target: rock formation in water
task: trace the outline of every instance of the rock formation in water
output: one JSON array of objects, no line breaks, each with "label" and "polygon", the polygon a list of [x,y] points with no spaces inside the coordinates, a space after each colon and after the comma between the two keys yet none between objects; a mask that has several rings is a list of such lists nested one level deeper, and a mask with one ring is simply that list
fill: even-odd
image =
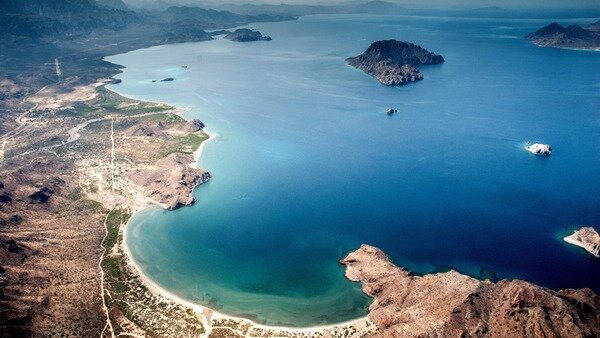
[{"label": "rock formation in water", "polygon": [[546,144],[535,143],[527,146],[524,149],[536,155],[540,155],[545,156],[550,155],[552,151],[552,147],[550,145]]},{"label": "rock formation in water", "polygon": [[253,30],[245,28],[241,28],[243,29],[238,29],[226,35],[225,38],[234,41],[240,42],[259,41],[270,41],[273,39],[269,36],[264,36],[258,31]]},{"label": "rock formation in water", "polygon": [[576,231],[571,235],[564,238],[565,241],[569,243],[583,248],[591,254],[596,257],[600,257],[600,236],[593,227],[583,227]]},{"label": "rock formation in water", "polygon": [[527,282],[503,280],[496,283],[478,280],[453,271],[431,274],[420,277],[394,265],[382,251],[372,246],[363,245],[360,249],[350,254],[340,262],[346,266],[346,277],[351,280],[361,282],[363,291],[375,299],[369,308],[369,319],[381,329],[383,337],[600,337],[600,298],[590,289],[567,289],[556,292]]},{"label": "rock formation in water", "polygon": [[600,21],[598,21],[584,28],[578,25],[572,25],[565,27],[557,23],[552,23],[542,28],[537,31],[526,36],[527,39],[537,45],[544,47],[566,48],[587,49],[600,49]]},{"label": "rock formation in water", "polygon": [[372,43],[368,49],[362,54],[358,56],[345,59],[349,64],[377,78],[382,84],[394,86],[422,80],[424,76],[415,66],[426,64],[439,64],[445,62],[442,56],[432,53],[421,47],[412,43],[393,40],[385,40]]}]

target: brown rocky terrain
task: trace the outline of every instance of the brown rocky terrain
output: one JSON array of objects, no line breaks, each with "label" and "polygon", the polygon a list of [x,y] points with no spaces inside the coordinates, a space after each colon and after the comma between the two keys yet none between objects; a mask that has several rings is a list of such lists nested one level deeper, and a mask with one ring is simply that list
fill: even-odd
[{"label": "brown rocky terrain", "polygon": [[[123,283],[115,278],[117,261],[102,257],[104,249],[101,245],[111,218],[106,215],[116,206],[131,210],[138,210],[149,204],[163,203],[183,206],[192,202],[191,193],[194,187],[208,178],[207,173],[189,166],[193,161],[192,154],[208,136],[202,132],[202,122],[187,121],[180,117],[181,111],[165,105],[127,99],[105,89],[104,82],[65,90],[63,84],[46,87],[36,93],[17,98],[13,93],[15,86],[8,83],[10,98],[0,103],[16,113],[3,116],[12,130],[1,137],[0,176],[0,337],[55,336],[79,337],[96,336],[107,330],[107,317],[103,310],[103,300],[112,299],[108,309],[115,324],[120,323],[136,332],[172,332],[158,329],[169,326],[182,332],[200,332],[203,325],[179,307],[161,309],[159,301],[149,296],[135,301],[144,309],[156,308],[151,311],[159,318],[141,317],[134,322],[125,314],[121,314],[116,302]],[[146,171],[153,180],[134,183],[130,176]],[[152,135],[126,132],[132,130],[141,130],[150,126],[158,132]],[[108,271],[111,277],[102,285],[102,270]],[[103,299],[103,289],[112,290]],[[149,189],[157,180],[163,184]],[[172,318],[166,319],[166,313],[172,313]]]},{"label": "brown rocky terrain", "polygon": [[474,279],[454,271],[417,276],[393,264],[381,250],[364,244],[341,261],[346,267],[346,275],[350,280],[362,282],[363,291],[374,299],[369,309],[369,319],[382,330],[383,337],[600,337],[600,298],[590,289],[552,291],[527,282],[503,280],[496,283]]},{"label": "brown rocky terrain", "polygon": [[565,241],[569,243],[574,245],[579,246],[586,250],[591,254],[596,257],[600,257],[600,236],[594,228],[590,227],[582,227],[571,235],[564,238]]},{"label": "brown rocky terrain", "polygon": [[196,185],[206,182],[211,178],[210,174],[200,169],[190,167],[194,160],[191,155],[177,153],[173,153],[158,161],[153,167],[146,169],[138,169],[130,173],[129,177],[140,189],[145,195],[170,209],[192,204],[194,200],[191,192]]}]

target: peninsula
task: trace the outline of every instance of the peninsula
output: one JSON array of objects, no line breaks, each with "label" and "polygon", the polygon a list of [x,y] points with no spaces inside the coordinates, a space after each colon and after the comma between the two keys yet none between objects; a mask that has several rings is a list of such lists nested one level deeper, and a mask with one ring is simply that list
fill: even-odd
[{"label": "peninsula", "polygon": [[273,39],[269,36],[263,36],[261,32],[245,28],[241,28],[227,34],[224,38],[233,41],[239,42],[262,41],[270,41]]},{"label": "peninsula", "polygon": [[578,25],[572,25],[565,27],[555,22],[541,28],[535,32],[526,36],[527,39],[538,46],[545,47],[564,48],[590,50],[600,50],[600,21],[597,21],[585,27]]},{"label": "peninsula", "polygon": [[380,82],[385,85],[396,86],[418,81],[423,79],[423,74],[415,67],[419,65],[434,64],[439,64],[444,62],[444,57],[430,52],[420,46],[407,42],[392,40],[385,40],[372,43],[368,49],[362,54],[355,57],[351,57],[346,60],[350,65],[363,71],[373,76]]},{"label": "peninsula", "polygon": [[590,227],[583,227],[572,234],[568,236],[564,237],[564,241],[570,244],[578,246],[584,249],[594,256],[596,257],[600,257],[600,236],[594,228]]},{"label": "peninsula", "polygon": [[364,245],[340,261],[346,268],[346,278],[361,283],[363,291],[375,299],[369,308],[369,319],[378,327],[383,337],[569,337],[591,337],[600,335],[600,298],[590,289],[570,289],[554,291],[519,280],[502,280],[496,283],[478,280],[461,274],[455,271],[415,276],[408,271],[394,265],[382,251],[372,246]]}]

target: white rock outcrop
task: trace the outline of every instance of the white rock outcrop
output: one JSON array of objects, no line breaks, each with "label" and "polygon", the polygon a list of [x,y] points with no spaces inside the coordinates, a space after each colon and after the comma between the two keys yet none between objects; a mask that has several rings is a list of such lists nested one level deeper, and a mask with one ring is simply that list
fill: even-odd
[{"label": "white rock outcrop", "polygon": [[552,151],[552,147],[550,145],[546,144],[534,143],[536,144],[532,144],[525,147],[526,150],[536,155],[550,155]]}]

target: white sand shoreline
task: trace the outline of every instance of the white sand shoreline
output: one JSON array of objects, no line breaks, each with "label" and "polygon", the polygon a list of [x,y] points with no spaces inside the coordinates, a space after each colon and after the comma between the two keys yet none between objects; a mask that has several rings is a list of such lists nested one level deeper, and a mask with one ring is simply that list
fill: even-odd
[{"label": "white sand shoreline", "polygon": [[[356,326],[360,328],[367,328],[373,325],[366,315],[355,319],[339,323],[302,327],[271,326],[257,323],[251,320],[246,318],[227,315],[205,306],[197,304],[182,298],[164,289],[146,275],[142,271],[133,258],[127,244],[127,228],[129,221],[120,230],[123,236],[121,247],[125,253],[125,258],[126,262],[139,277],[146,288],[156,295],[176,303],[193,309],[202,319],[203,323],[206,327],[206,337],[210,334],[212,327],[211,321],[222,319],[227,320],[229,319],[246,323],[251,324],[252,328],[268,331],[281,331],[289,333],[299,333],[306,334],[317,333],[327,330],[344,327]],[[169,103],[149,100],[128,96],[115,90],[105,87],[106,89],[126,98],[141,101],[152,103],[162,104],[174,107],[173,111],[165,111],[165,113],[174,113],[180,116],[186,120],[190,119],[183,115],[192,110],[188,108],[181,108]],[[200,168],[199,161],[206,145],[219,135],[203,128],[203,132],[207,134],[209,138],[201,143],[197,149],[193,153],[194,161],[189,165],[195,168]],[[150,207],[133,210],[130,220],[136,214]],[[155,205],[165,208],[164,206],[157,203],[152,203]],[[192,189],[191,194],[193,194],[198,185]]]}]

